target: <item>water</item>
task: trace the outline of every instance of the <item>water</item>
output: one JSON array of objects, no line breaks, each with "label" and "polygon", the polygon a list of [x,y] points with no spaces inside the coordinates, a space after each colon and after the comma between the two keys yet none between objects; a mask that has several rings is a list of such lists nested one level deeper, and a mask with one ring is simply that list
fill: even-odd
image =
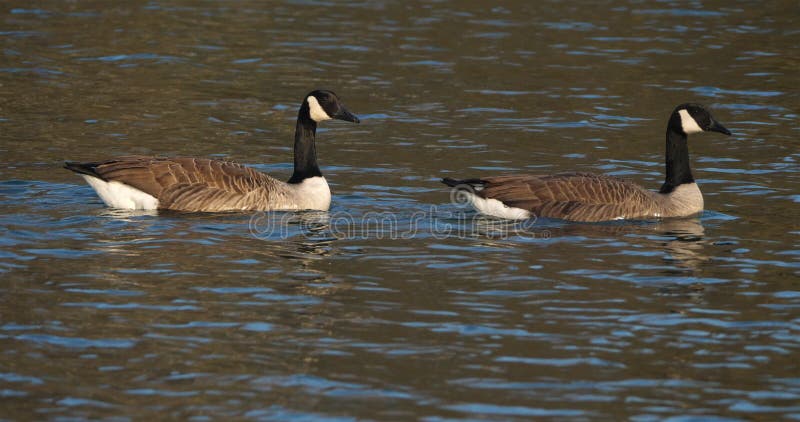
[{"label": "water", "polygon": [[[630,419],[641,421],[684,416],[729,419],[800,418],[800,296],[798,100],[796,2],[696,2],[684,3],[508,2],[498,6],[454,2],[203,2],[187,1],[120,4],[7,1],[0,12],[0,351],[0,414],[7,419],[241,419],[357,418],[362,419]],[[107,210],[83,181],[60,167],[62,160],[90,160],[129,154],[216,156],[237,160],[286,179],[291,174],[293,122],[302,96],[318,86],[335,90],[363,124],[326,123],[318,135],[319,160],[335,194],[330,213],[212,214],[138,213]],[[547,221],[511,223],[484,218],[454,204],[438,178],[519,172],[587,171],[619,175],[656,189],[663,179],[663,130],[672,107],[686,101],[704,102],[735,135],[703,134],[690,138],[693,169],[705,195],[707,211],[698,219],[593,225]]]}]

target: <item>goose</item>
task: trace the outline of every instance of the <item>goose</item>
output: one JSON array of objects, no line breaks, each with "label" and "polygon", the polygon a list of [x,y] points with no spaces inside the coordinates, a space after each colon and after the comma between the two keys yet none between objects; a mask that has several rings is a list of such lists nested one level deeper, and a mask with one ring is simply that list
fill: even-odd
[{"label": "goose", "polygon": [[166,158],[162,157],[131,156],[95,162],[65,162],[64,167],[82,176],[96,192],[106,205],[113,208],[150,210],[161,209],[196,212],[299,210],[328,210],[331,202],[331,191],[317,164],[315,141],[317,124],[325,120],[336,119],[358,123],[359,119],[348,111],[334,92],[316,89],[306,96],[299,109],[296,125],[294,149],[294,172],[286,183],[261,172],[234,162],[204,158],[184,157]]},{"label": "goose", "polygon": [[610,176],[587,173],[560,173],[549,175],[509,175],[458,180],[445,177],[442,182],[454,188],[454,192],[465,197],[478,212],[497,217],[511,219],[526,219],[534,217],[542,217],[581,222],[597,222],[615,220],[666,218],[691,216],[702,212],[704,205],[703,197],[691,173],[687,141],[687,135],[708,131],[731,135],[730,131],[712,117],[711,113],[700,104],[686,103],[676,107],[670,116],[666,132],[666,179],[658,192],[651,191],[631,182]]}]

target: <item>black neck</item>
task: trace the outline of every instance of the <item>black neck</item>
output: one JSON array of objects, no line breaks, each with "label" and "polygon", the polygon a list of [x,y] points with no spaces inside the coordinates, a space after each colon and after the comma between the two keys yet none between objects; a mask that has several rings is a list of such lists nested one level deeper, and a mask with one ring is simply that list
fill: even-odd
[{"label": "black neck", "polygon": [[317,125],[315,121],[310,118],[308,104],[304,103],[299,112],[296,126],[294,150],[294,173],[287,183],[300,183],[307,178],[321,176],[322,174],[317,163],[315,143],[315,136]]},{"label": "black neck", "polygon": [[666,179],[659,192],[662,193],[670,193],[679,185],[687,183],[693,183],[694,181],[690,168],[687,135],[680,128],[670,123],[667,129],[666,140]]}]

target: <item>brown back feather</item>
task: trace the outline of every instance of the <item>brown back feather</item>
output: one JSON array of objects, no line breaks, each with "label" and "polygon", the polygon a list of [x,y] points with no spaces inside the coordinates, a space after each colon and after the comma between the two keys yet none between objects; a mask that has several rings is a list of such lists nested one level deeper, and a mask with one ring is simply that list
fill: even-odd
[{"label": "brown back feather", "polygon": [[281,182],[265,174],[240,164],[226,161],[186,157],[168,158],[131,156],[118,158],[97,164],[94,168],[96,174],[106,181],[117,181],[131,186],[155,197],[159,200],[159,207],[187,211],[222,211],[236,209],[249,209],[266,200]]},{"label": "brown back feather", "polygon": [[590,222],[611,220],[619,217],[632,218],[640,218],[652,216],[659,211],[659,204],[652,198],[652,193],[633,183],[613,177],[583,173],[561,173],[552,175],[540,176],[535,175],[501,176],[484,178],[484,189],[476,193],[485,198],[497,199],[508,206],[525,209],[532,212],[535,216]]}]

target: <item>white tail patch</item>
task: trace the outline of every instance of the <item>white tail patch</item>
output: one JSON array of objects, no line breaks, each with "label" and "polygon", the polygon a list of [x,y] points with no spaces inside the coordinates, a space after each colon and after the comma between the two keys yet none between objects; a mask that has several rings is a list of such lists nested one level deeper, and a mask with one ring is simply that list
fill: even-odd
[{"label": "white tail patch", "polygon": [[685,134],[691,134],[696,133],[704,131],[697,123],[687,110],[681,109],[679,113],[681,119],[682,129]]},{"label": "white tail patch", "polygon": [[524,209],[514,207],[510,207],[495,199],[482,198],[479,196],[472,193],[467,193],[470,203],[474,206],[476,210],[484,214],[501,218],[518,220],[531,218],[531,212]]},{"label": "white tail patch", "polygon": [[326,120],[330,120],[331,118],[324,110],[319,103],[316,97],[315,98],[313,95],[308,97],[306,101],[308,102],[309,106],[309,110],[311,119],[318,123]]},{"label": "white tail patch", "polygon": [[159,202],[157,198],[142,191],[120,182],[115,181],[107,182],[96,177],[85,175],[81,175],[96,192],[106,205],[113,208],[137,210],[157,210]]}]

